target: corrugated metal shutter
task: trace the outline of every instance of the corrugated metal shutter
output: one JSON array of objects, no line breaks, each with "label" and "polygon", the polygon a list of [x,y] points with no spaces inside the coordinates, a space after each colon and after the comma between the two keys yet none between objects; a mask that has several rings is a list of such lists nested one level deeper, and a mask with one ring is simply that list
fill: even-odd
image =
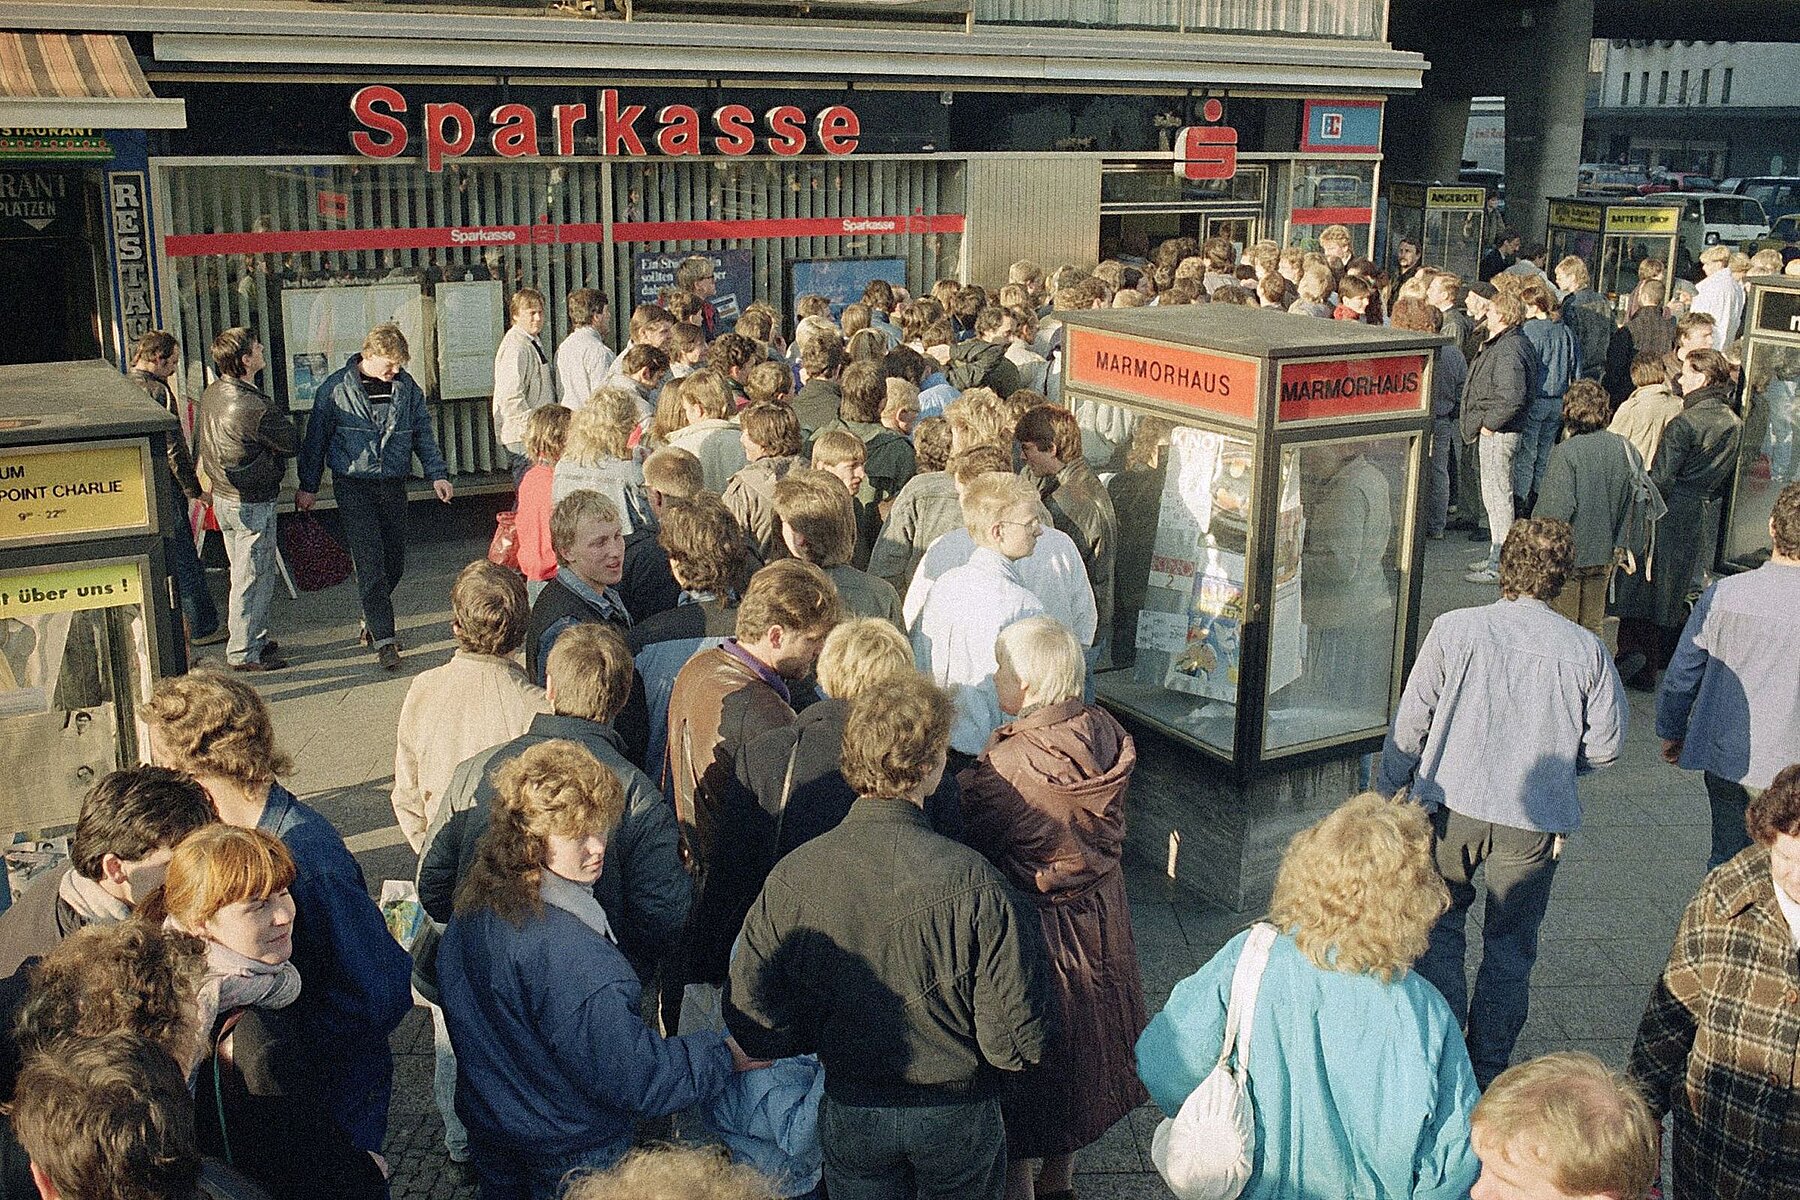
[{"label": "corrugated metal shutter", "polygon": [[1101,160],[1071,156],[1038,156],[979,157],[969,161],[970,197],[967,234],[969,279],[988,287],[1006,283],[1008,266],[1019,259],[1031,259],[1048,271],[1066,261],[1089,267],[1097,261],[1100,223]]},{"label": "corrugated metal shutter", "polygon": [[[617,221],[728,221],[821,216],[933,216],[964,213],[965,169],[961,160],[853,159],[845,160],[563,160],[523,164],[465,159],[434,175],[415,164],[332,161],[286,165],[157,163],[168,210],[158,214],[162,236],[495,226],[583,226],[582,239],[562,244],[554,234],[508,246],[294,251],[287,253],[203,254],[165,259],[168,322],[184,348],[186,393],[196,397],[208,378],[206,349],[219,331],[240,323],[254,329],[269,353],[265,387],[290,406],[280,313],[283,283],[342,275],[346,282],[373,283],[390,272],[453,279],[485,266],[511,290],[529,284],[546,294],[545,346],[552,349],[566,329],[566,294],[579,287],[597,287],[609,295],[618,346],[632,307],[633,256],[639,252],[748,247],[754,252],[754,292],[790,317],[786,266],[808,257],[905,257],[914,289],[956,272],[961,252],[961,233],[676,240],[608,244],[592,232]],[[500,467],[487,399],[439,401],[433,396],[438,432],[453,475],[484,473]],[[342,195],[347,210],[340,218],[325,199]]]}]

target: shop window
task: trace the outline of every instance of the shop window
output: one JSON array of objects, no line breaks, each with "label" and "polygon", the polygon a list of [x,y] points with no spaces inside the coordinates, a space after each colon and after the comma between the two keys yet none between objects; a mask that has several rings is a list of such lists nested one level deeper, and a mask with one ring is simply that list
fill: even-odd
[{"label": "shop window", "polygon": [[1290,228],[1287,242],[1308,249],[1317,249],[1317,235],[1328,225],[1343,224],[1350,227],[1353,245],[1361,252],[1367,243],[1367,228],[1372,219],[1372,200],[1375,163],[1366,161],[1339,161],[1307,160],[1295,163],[1290,191]]}]

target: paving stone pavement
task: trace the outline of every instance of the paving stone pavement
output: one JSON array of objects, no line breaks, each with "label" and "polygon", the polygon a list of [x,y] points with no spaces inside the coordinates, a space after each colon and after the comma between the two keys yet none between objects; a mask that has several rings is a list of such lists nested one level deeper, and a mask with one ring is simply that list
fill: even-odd
[{"label": "paving stone pavement", "polygon": [[[1531,1014],[1518,1046],[1518,1058],[1569,1048],[1589,1050],[1622,1066],[1649,990],[1666,956],[1680,913],[1704,874],[1709,826],[1700,780],[1661,763],[1656,751],[1651,696],[1633,692],[1631,735],[1620,763],[1583,780],[1584,826],[1569,842],[1558,874],[1533,982]],[[388,801],[398,711],[412,675],[446,661],[451,652],[447,589],[457,569],[484,552],[501,499],[475,496],[444,509],[429,501],[412,504],[408,573],[395,596],[405,663],[390,676],[356,643],[357,605],[352,583],[292,601],[278,594],[270,623],[294,664],[286,672],[253,681],[273,705],[280,740],[296,762],[287,784],[338,824],[377,893],[383,879],[412,878],[416,860],[394,825]],[[1152,862],[1128,866],[1128,887],[1150,1009],[1158,1011],[1171,989],[1255,916],[1224,911],[1174,887]],[[448,1164],[431,1092],[431,1026],[422,1008],[410,1015],[393,1037],[397,1074],[387,1149],[396,1200],[444,1200],[476,1194]],[[1146,1156],[1158,1113],[1146,1105],[1080,1155],[1077,1187],[1084,1200],[1167,1197]],[[1473,548],[1455,533],[1427,546],[1423,627],[1442,611],[1494,600],[1496,590],[1461,580]],[[1471,920],[1471,952],[1479,945],[1479,905]],[[214,572],[211,579],[222,600],[223,574]],[[1145,753],[1171,753],[1160,743]]]}]

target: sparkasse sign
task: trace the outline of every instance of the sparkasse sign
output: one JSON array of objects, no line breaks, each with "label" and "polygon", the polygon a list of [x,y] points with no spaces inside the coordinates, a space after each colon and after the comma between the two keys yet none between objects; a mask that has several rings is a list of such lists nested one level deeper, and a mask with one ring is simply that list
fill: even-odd
[{"label": "sparkasse sign", "polygon": [[[810,143],[826,155],[846,156],[856,149],[862,130],[855,110],[837,103],[810,114],[794,104],[779,104],[759,115],[743,103],[722,104],[703,119],[699,110],[687,104],[666,104],[651,114],[646,105],[622,103],[617,89],[601,89],[595,112],[587,103],[554,104],[544,122],[535,108],[517,101],[501,104],[479,117],[461,102],[428,101],[418,106],[417,139],[421,142],[428,171],[441,172],[445,161],[469,154],[479,137],[490,152],[501,158],[541,157],[540,128],[549,132],[552,156],[574,156],[578,130],[591,120],[602,157],[697,156],[708,153],[740,158],[760,149],[783,158],[803,154]],[[349,109],[360,127],[349,134],[353,150],[368,158],[391,158],[407,153],[416,131],[406,118],[416,110],[405,94],[390,85],[365,86],[352,95]]]}]

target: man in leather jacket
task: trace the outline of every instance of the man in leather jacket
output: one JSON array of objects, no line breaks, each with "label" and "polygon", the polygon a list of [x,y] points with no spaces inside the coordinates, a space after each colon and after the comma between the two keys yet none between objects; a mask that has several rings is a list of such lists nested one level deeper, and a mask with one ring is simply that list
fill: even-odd
[{"label": "man in leather jacket", "polygon": [[201,395],[195,424],[199,464],[212,485],[216,513],[231,564],[228,621],[227,660],[235,671],[273,671],[287,666],[267,628],[267,614],[277,575],[276,503],[289,458],[297,452],[298,436],[291,418],[252,382],[265,363],[263,347],[250,330],[240,326],[225,330],[213,340],[211,351],[218,377]]}]

